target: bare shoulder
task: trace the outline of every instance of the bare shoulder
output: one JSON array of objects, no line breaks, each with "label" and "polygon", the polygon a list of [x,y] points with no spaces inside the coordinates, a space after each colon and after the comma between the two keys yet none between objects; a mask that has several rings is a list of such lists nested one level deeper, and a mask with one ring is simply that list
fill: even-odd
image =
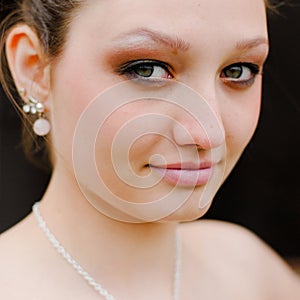
[{"label": "bare shoulder", "polygon": [[233,280],[239,280],[242,278],[249,285],[260,289],[262,294],[265,294],[265,299],[287,299],[292,300],[300,299],[300,279],[291,269],[279,255],[257,236],[247,229],[241,226],[227,222],[210,220],[201,220],[193,222],[181,224],[181,231],[185,245],[196,255],[200,253],[203,257],[203,261],[209,261],[216,270],[228,270],[228,277],[232,276]]},{"label": "bare shoulder", "polygon": [[22,222],[0,235],[0,299],[28,299],[26,295],[32,295],[28,291],[31,287],[29,283],[36,282],[35,273],[31,271],[36,268],[37,263],[36,246],[36,230],[31,226],[30,221],[26,220],[25,222]]}]

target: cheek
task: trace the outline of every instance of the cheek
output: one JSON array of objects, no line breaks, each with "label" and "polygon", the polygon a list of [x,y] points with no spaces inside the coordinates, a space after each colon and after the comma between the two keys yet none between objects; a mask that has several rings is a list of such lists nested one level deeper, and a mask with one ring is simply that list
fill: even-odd
[{"label": "cheek", "polygon": [[[125,200],[130,202],[151,201],[153,198],[158,199],[169,193],[172,188],[167,186],[159,188],[160,184],[156,185],[156,179],[152,182],[151,172],[148,167],[151,157],[157,153],[164,154],[161,148],[170,149],[174,148],[171,142],[160,135],[152,132],[151,128],[155,128],[155,123],[151,122],[143,122],[143,117],[139,122],[139,118],[143,113],[151,111],[151,108],[144,105],[128,104],[125,107],[115,111],[109,116],[99,130],[95,143],[95,162],[97,167],[98,175],[112,193]],[[155,191],[152,190],[155,185],[156,187]]]},{"label": "cheek", "polygon": [[52,77],[52,88],[50,98],[50,109],[52,128],[53,144],[54,152],[58,156],[64,156],[64,160],[68,160],[71,156],[72,142],[76,125],[81,115],[96,96],[110,84],[105,81],[105,76],[99,75],[100,80],[96,77],[92,78],[89,66],[85,61],[80,61],[80,55],[75,59],[76,54],[67,52],[57,65],[54,67]]},{"label": "cheek", "polygon": [[260,110],[261,100],[261,90],[258,85],[258,88],[248,92],[242,97],[237,99],[233,99],[228,104],[224,110],[223,121],[226,133],[227,155],[228,155],[229,165],[233,166],[236,162],[249,142],[253,135],[255,131],[258,122]]}]

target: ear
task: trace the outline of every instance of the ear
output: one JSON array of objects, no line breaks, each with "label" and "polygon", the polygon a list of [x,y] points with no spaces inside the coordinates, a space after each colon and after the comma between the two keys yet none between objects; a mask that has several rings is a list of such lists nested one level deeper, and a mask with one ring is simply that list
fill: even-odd
[{"label": "ear", "polygon": [[[24,24],[14,27],[9,33],[6,42],[6,53],[9,66],[16,86],[18,90],[25,89],[27,95],[33,96],[42,102],[46,101],[48,97],[50,85],[50,75],[49,66],[46,65],[46,58],[43,52],[39,39],[34,31],[28,26]],[[27,98],[23,100],[27,102]]]}]

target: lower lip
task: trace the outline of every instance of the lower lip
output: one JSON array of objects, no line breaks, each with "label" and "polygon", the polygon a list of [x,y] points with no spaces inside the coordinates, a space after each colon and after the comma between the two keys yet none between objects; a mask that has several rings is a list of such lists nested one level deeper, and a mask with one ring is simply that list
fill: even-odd
[{"label": "lower lip", "polygon": [[162,179],[169,183],[173,185],[188,187],[192,187],[199,186],[207,184],[211,176],[212,172],[212,168],[195,169],[167,169],[155,167],[151,166],[151,169],[155,172],[162,177]]}]

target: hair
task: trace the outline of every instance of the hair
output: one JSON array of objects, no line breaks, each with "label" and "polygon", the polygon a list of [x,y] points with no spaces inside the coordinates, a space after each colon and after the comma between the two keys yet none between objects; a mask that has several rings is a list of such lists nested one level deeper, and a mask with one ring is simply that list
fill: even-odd
[{"label": "hair", "polygon": [[12,0],[2,0],[0,6],[0,16],[2,20],[0,27],[1,40],[0,41],[0,58],[1,62],[0,69],[0,80],[3,89],[13,104],[21,118],[23,123],[22,130],[22,143],[25,155],[34,164],[48,172],[51,172],[52,167],[49,143],[49,138],[36,136],[32,130],[32,125],[36,118],[25,114],[21,108],[23,102],[14,83],[6,57],[5,45],[7,36],[10,30],[18,24],[24,23],[31,27],[39,38],[42,48],[48,63],[58,57],[62,51],[66,40],[70,23],[82,5],[83,0]]},{"label": "hair", "polygon": [[[7,61],[5,47],[6,39],[9,32],[14,26],[20,23],[24,23],[30,26],[34,30],[38,37],[48,63],[50,63],[62,53],[67,37],[69,27],[73,19],[84,3],[84,0],[1,0],[0,5],[0,17],[2,21],[0,25],[0,32],[1,36],[0,45],[0,58],[1,62],[0,69],[0,82],[4,90],[13,103],[18,113],[22,115],[23,125],[23,146],[26,157],[31,161],[35,163],[47,170],[51,171],[52,167],[50,155],[49,139],[42,137],[36,137],[32,132],[32,118],[25,115],[20,107],[22,102],[15,85]],[[264,0],[268,10],[275,10],[276,4],[271,0]]]}]

